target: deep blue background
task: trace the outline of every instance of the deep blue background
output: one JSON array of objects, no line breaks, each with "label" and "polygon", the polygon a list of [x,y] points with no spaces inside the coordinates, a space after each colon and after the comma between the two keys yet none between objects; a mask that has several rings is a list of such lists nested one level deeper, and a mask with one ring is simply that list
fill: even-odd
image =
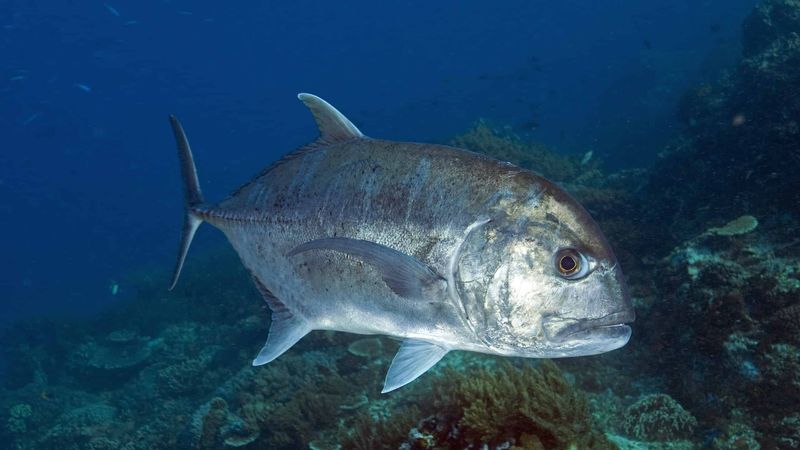
[{"label": "deep blue background", "polygon": [[[0,6],[0,214],[2,322],[25,315],[93,311],[119,300],[109,294],[109,284],[131,269],[157,265],[171,271],[181,220],[181,194],[175,150],[166,119],[168,112],[181,117],[194,149],[206,198],[219,199],[275,158],[317,136],[311,119],[294,95],[301,90],[320,94],[348,115],[365,134],[384,138],[442,142],[482,117],[517,128],[565,153],[593,150],[615,166],[646,165],[674,131],[674,103],[687,84],[713,78],[737,57],[740,22],[755,0],[464,1],[296,1],[288,2],[3,0]],[[198,251],[213,233],[205,229],[195,246]]]}]

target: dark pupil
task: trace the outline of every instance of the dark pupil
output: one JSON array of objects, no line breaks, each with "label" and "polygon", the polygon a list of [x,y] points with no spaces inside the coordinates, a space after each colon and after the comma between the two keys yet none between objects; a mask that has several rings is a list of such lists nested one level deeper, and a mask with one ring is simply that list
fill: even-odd
[{"label": "dark pupil", "polygon": [[561,260],[560,264],[563,271],[568,272],[574,270],[576,266],[576,261],[570,256],[564,256]]}]

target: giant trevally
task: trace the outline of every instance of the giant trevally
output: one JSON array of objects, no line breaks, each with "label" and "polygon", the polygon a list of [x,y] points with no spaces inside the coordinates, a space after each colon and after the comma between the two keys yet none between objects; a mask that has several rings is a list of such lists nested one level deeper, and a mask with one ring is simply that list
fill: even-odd
[{"label": "giant trevally", "polygon": [[201,193],[193,158],[185,133],[175,117],[170,118],[178,148],[185,193],[185,222],[171,289],[176,283],[193,236],[202,221],[221,229],[239,255],[273,314],[267,340],[252,364],[261,365],[276,359],[311,330],[334,330],[362,334],[384,334],[404,341],[387,372],[383,393],[412,382],[453,349],[500,355],[545,358],[599,354],[624,346],[630,338],[634,314],[620,267],[603,234],[588,213],[559,186],[529,171],[465,150],[439,145],[397,142],[369,138],[336,109],[315,95],[299,94],[299,99],[310,109],[319,128],[319,139],[282,157],[218,204],[206,203]]}]

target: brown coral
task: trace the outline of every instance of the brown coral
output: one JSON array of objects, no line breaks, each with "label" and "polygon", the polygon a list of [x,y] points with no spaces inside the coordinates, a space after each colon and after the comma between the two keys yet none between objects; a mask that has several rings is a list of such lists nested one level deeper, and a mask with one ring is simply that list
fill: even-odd
[{"label": "brown coral", "polygon": [[528,365],[519,368],[507,363],[494,370],[483,369],[467,372],[448,371],[436,388],[437,405],[443,414],[455,418],[462,437],[467,443],[501,443],[510,439],[519,442],[525,437],[526,447],[556,449],[573,447],[582,448],[614,448],[601,432],[596,430],[589,414],[586,397],[565,379],[562,373],[554,363],[545,360],[536,369]]},{"label": "brown coral", "polygon": [[510,162],[520,167],[533,171],[553,180],[573,180],[586,168],[581,166],[579,158],[562,156],[551,151],[542,145],[524,141],[514,134],[493,129],[486,121],[481,120],[472,128],[463,134],[457,136],[450,141],[452,145],[488,155],[499,160]]},{"label": "brown coral", "polygon": [[385,417],[374,417],[368,412],[363,412],[356,417],[351,425],[344,429],[340,430],[338,439],[343,448],[358,450],[384,450],[397,449],[405,439],[408,432],[417,421],[420,414],[419,410],[414,406],[395,409],[390,415]]},{"label": "brown coral", "polygon": [[228,413],[228,406],[224,399],[220,398],[215,398],[210,401],[208,413],[203,418],[201,434],[201,438],[199,444],[200,448],[215,448],[217,442],[219,437],[219,432],[221,427],[226,421]]}]

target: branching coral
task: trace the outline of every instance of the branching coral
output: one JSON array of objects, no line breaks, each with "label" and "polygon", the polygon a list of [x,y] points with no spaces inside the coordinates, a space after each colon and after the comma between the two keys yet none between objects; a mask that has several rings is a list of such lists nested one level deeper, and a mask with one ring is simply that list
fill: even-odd
[{"label": "branching coral", "polygon": [[[303,448],[324,429],[332,427],[343,414],[342,405],[353,406],[354,385],[340,375],[335,369],[335,363],[330,355],[319,352],[309,352],[299,355],[289,354],[272,364],[261,368],[244,370],[238,381],[225,394],[231,415],[241,419],[240,429],[261,431],[254,444],[262,448]],[[193,433],[195,441],[197,434],[197,427]]]},{"label": "branching coral", "polygon": [[794,341],[800,343],[800,303],[796,303],[776,311],[771,317],[770,316],[768,323],[772,329],[788,336]]},{"label": "branching coral", "polygon": [[342,448],[358,450],[395,450],[406,440],[406,436],[420,417],[420,411],[414,406],[397,408],[388,416],[375,417],[368,412],[363,412],[356,417],[351,425],[344,429],[340,430],[338,439],[341,444]]},{"label": "branching coral", "polygon": [[228,406],[224,399],[220,398],[213,398],[209,404],[207,414],[204,415],[202,420],[201,435],[199,447],[203,449],[209,449],[215,447],[219,438],[220,428],[224,425],[227,420],[228,412]]},{"label": "branching coral", "polygon": [[767,376],[772,388],[777,389],[777,395],[788,396],[787,401],[796,406],[795,400],[800,396],[800,348],[789,344],[775,344],[770,346],[769,351],[765,354],[763,359],[764,371]]},{"label": "branching coral", "polygon": [[94,448],[113,448],[117,444],[111,436],[115,433],[125,434],[130,432],[129,427],[121,419],[118,409],[104,402],[99,402],[79,407],[65,412],[52,424],[48,424],[52,427],[41,437],[36,448],[50,448],[67,449]]},{"label": "branching coral", "polygon": [[[452,139],[451,144],[458,147],[485,154],[500,160],[510,162],[521,167],[538,173],[553,180],[572,180],[588,167],[582,164],[579,157],[567,157],[559,155],[541,145],[524,141],[512,134],[494,129],[485,121],[479,121],[474,127],[463,134]],[[591,162],[590,167],[595,164]]]},{"label": "branching coral", "polygon": [[537,369],[530,366],[516,367],[507,363],[494,370],[481,369],[467,372],[448,371],[436,387],[436,404],[441,414],[453,420],[460,431],[459,439],[469,444],[486,443],[500,444],[511,439],[520,442],[524,437],[529,446],[552,449],[571,448],[614,448],[595,428],[588,410],[586,397],[568,382],[554,363],[545,360]]},{"label": "branching coral", "polygon": [[627,434],[638,439],[649,441],[666,441],[690,438],[697,423],[696,419],[676,401],[666,394],[652,394],[644,396],[626,410],[625,414],[624,429]]},{"label": "branching coral", "polygon": [[402,397],[401,403],[390,408],[387,414],[377,414],[373,411],[364,411],[340,430],[339,439],[344,448],[367,449],[449,449],[475,448],[544,449],[608,449],[615,448],[596,427],[590,415],[586,396],[568,381],[554,363],[545,360],[535,368],[529,365],[518,367],[509,363],[479,366],[460,371],[448,366],[433,381],[432,392],[426,389],[416,398]]},{"label": "branching coral", "polygon": [[778,428],[779,432],[779,436],[776,436],[776,440],[781,447],[786,448],[800,448],[800,413],[795,413],[782,419]]},{"label": "branching coral", "polygon": [[739,422],[733,422],[725,428],[720,435],[714,438],[711,444],[711,448],[715,450],[759,450],[762,448],[757,439],[755,430],[744,424]]},{"label": "branching coral", "polygon": [[159,389],[166,393],[171,395],[178,394],[184,394],[193,391],[199,387],[198,379],[202,379],[204,372],[206,372],[216,352],[221,348],[217,346],[212,346],[201,351],[198,357],[186,359],[160,369],[157,376],[157,385]]},{"label": "branching coral", "polygon": [[28,419],[32,414],[32,409],[30,405],[25,403],[14,405],[9,412],[9,417],[6,424],[6,428],[13,434],[24,433],[27,431],[27,423]]}]

